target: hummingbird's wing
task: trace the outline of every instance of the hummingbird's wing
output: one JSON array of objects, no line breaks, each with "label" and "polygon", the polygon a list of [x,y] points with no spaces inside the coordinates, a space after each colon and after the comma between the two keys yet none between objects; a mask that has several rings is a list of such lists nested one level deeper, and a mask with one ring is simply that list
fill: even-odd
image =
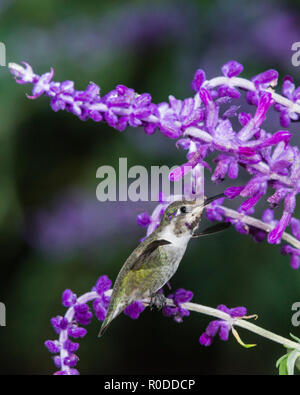
[{"label": "hummingbird's wing", "polygon": [[153,275],[151,267],[159,261],[157,254],[160,254],[158,247],[172,243],[164,239],[159,240],[155,240],[150,236],[148,240],[146,239],[141,245],[137,247],[126,261],[121,270],[115,282],[106,317],[99,332],[99,336],[102,336],[104,332],[112,320],[124,310],[134,299],[132,295],[139,286],[141,281],[144,281]]},{"label": "hummingbird's wing", "polygon": [[160,246],[170,244],[172,242],[162,239],[159,240],[155,240],[148,244],[146,248],[142,250],[139,256],[128,265],[128,269],[131,270],[135,271],[140,269],[142,264],[143,264],[148,257]]},{"label": "hummingbird's wing", "polygon": [[191,237],[195,238],[213,234],[220,232],[226,229],[231,226],[231,223],[227,222],[220,222],[222,223],[217,223],[217,224],[207,228],[200,232],[196,230],[193,234],[193,236]]}]

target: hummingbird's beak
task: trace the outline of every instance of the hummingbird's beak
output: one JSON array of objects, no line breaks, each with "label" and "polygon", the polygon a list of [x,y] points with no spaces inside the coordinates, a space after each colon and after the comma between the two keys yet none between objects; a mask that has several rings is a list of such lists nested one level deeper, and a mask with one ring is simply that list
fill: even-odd
[{"label": "hummingbird's beak", "polygon": [[225,197],[224,193],[220,194],[219,194],[209,198],[204,201],[203,206],[209,205],[211,203],[215,200],[220,199],[220,198]]},{"label": "hummingbird's beak", "polygon": [[193,210],[199,211],[199,209],[203,210],[203,206],[204,207],[212,203],[212,202],[225,196],[224,193],[222,193],[206,199],[203,202],[203,199],[199,200],[199,202],[196,201],[195,209]]}]

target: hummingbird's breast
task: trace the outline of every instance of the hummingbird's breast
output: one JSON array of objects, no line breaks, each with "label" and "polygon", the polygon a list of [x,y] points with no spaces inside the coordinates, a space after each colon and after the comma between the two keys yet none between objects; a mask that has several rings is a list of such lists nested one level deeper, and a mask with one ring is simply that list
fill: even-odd
[{"label": "hummingbird's breast", "polygon": [[188,242],[191,236],[187,232],[178,236],[171,227],[166,227],[159,235],[159,239],[169,240],[170,244],[164,245],[159,247],[160,261],[159,269],[160,275],[156,284],[153,290],[153,293],[163,287],[171,278],[175,274],[182,259],[185,253]]},{"label": "hummingbird's breast", "polygon": [[165,265],[165,274],[167,278],[166,282],[175,274],[182,259],[186,250],[186,246],[167,245],[161,247],[166,255]]}]

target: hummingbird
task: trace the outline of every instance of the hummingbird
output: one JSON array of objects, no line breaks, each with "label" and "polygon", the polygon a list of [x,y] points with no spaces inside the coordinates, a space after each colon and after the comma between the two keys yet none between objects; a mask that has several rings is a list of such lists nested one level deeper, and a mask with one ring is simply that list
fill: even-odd
[{"label": "hummingbird", "polygon": [[161,292],[158,292],[170,279],[176,272],[186,250],[188,243],[191,238],[199,237],[219,232],[230,226],[228,222],[220,223],[210,227],[201,232],[197,231],[202,215],[204,208],[213,201],[225,195],[221,194],[204,200],[182,200],[172,202],[166,209],[159,225],[147,238],[138,245],[125,262],[118,275],[115,281],[106,317],[102,325],[98,337],[102,336],[110,323],[115,318],[129,305],[135,301],[150,298],[151,305],[156,304],[158,308],[163,306],[163,299],[166,299]]}]

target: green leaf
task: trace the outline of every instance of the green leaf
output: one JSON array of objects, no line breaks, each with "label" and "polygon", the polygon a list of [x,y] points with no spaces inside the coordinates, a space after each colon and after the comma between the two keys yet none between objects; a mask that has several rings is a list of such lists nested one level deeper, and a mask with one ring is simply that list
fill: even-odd
[{"label": "green leaf", "polygon": [[297,360],[300,355],[300,353],[298,350],[294,350],[288,354],[287,362],[286,366],[287,366],[288,375],[294,375],[294,368]]},{"label": "green leaf", "polygon": [[280,364],[279,369],[279,375],[288,375],[288,371],[286,363],[287,359],[285,359],[283,363]]},{"label": "green leaf", "polygon": [[287,358],[288,355],[286,354],[282,356],[276,361],[276,368],[279,368],[279,366],[282,362],[283,360]]},{"label": "green leaf", "polygon": [[291,333],[290,334],[290,335],[292,338],[294,340],[299,343],[300,343],[300,339]]},{"label": "green leaf", "polygon": [[279,375],[288,375],[287,362],[288,357],[290,353],[288,353],[279,358],[276,363],[276,368],[279,368]]}]

